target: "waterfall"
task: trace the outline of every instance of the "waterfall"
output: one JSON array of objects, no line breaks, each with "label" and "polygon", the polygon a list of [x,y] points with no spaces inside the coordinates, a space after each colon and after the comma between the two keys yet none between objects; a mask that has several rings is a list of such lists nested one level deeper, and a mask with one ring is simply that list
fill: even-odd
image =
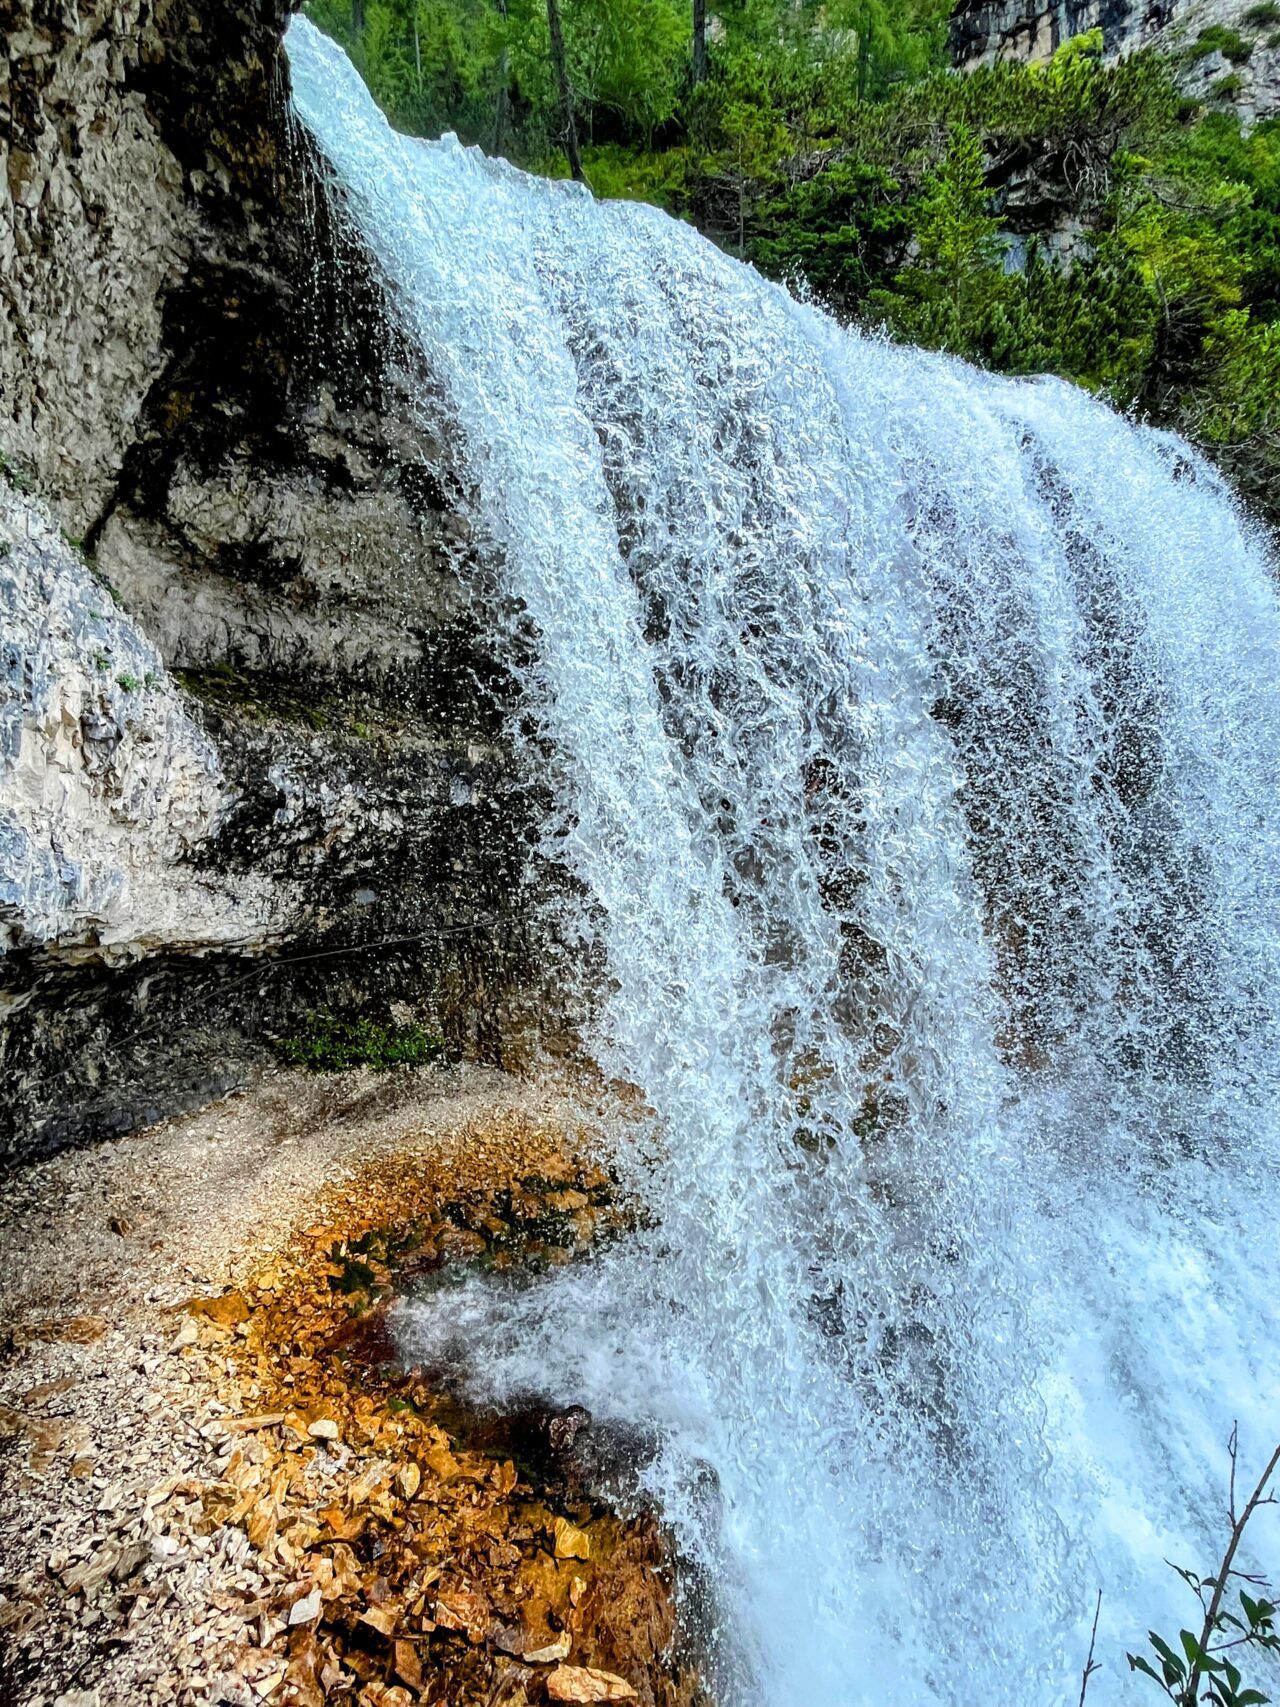
[{"label": "waterfall", "polygon": [[496,1397],[529,1389],[651,1426],[661,1446],[644,1475],[690,1560],[717,1585],[711,1640],[720,1701],[782,1707],[1074,1701],[1098,1588],[1103,1592],[1094,1706],[1121,1698],[1124,1645],[1188,1620],[1187,1592],[1162,1562],[1216,1563],[1232,1419],[1239,1417],[1242,1464],[1264,1459],[1280,1416],[1280,1242],[1275,1238],[1280,625],[1265,552],[1218,479],[1180,441],[1134,427],[1065,383],[1005,381],[845,330],[658,211],[527,176],[474,150],[395,136],[340,51],[299,18],[287,37],[295,94],[447,402],[508,598],[535,644],[508,648],[553,804],[543,848],[585,895],[575,926],[598,953],[609,992],[589,1044],[604,1068],[642,1087],[655,1129],[632,1163],[655,1224],[544,1285],[505,1292],[478,1282],[401,1315],[411,1346],[467,1340],[479,1390]]}]

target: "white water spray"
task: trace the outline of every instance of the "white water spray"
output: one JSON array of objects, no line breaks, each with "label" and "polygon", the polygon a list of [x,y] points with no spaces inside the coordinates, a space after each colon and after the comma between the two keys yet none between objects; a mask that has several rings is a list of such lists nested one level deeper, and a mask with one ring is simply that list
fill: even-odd
[{"label": "white water spray", "polygon": [[647,1476],[686,1546],[721,1584],[720,1691],[771,1707],[1059,1702],[1075,1698],[1096,1588],[1105,1594],[1093,1703],[1120,1699],[1123,1645],[1187,1614],[1164,1556],[1208,1568],[1216,1541],[1232,1417],[1248,1459],[1263,1457],[1280,1422],[1280,1256],[1275,1231],[1280,747],[1280,624],[1263,557],[1213,476],[1178,443],[1133,428],[1065,384],[1004,382],[845,332],[662,214],[530,177],[456,145],[395,137],[340,51],[299,19],[288,36],[297,108],[326,153],[455,417],[496,555],[538,641],[522,685],[552,758],[558,808],[546,848],[583,883],[615,991],[592,1044],[606,1067],[644,1087],[663,1138],[641,1184],[662,1222],[621,1249],[517,1296],[474,1285],[403,1324],[418,1345],[466,1332],[492,1394],[530,1389],[659,1428],[665,1446]]}]

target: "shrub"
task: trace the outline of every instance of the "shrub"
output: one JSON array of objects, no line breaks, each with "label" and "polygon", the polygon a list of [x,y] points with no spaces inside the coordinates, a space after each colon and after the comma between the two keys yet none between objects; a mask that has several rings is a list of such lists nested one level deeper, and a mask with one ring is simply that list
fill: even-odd
[{"label": "shrub", "polygon": [[335,1072],[363,1065],[382,1070],[403,1066],[419,1066],[441,1060],[444,1050],[443,1040],[416,1024],[382,1024],[367,1018],[349,1019],[315,1011],[307,1013],[300,1034],[279,1040],[276,1046],[279,1057],[287,1064],[304,1067],[312,1071]]},{"label": "shrub", "polygon": [[6,481],[12,488],[20,493],[25,494],[31,490],[31,484],[26,472],[5,453],[0,452],[0,478]]},{"label": "shrub", "polygon": [[1194,59],[1205,57],[1214,52],[1219,52],[1234,64],[1244,63],[1252,54],[1252,45],[1237,31],[1223,24],[1215,23],[1200,31],[1195,41],[1187,51],[1188,57]]}]

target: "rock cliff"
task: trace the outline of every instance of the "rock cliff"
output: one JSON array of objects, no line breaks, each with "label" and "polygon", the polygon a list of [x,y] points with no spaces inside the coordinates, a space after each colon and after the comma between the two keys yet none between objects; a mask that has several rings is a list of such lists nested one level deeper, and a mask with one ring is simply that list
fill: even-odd
[{"label": "rock cliff", "polygon": [[272,0],[5,0],[0,122],[9,140],[0,213],[0,602],[5,624],[0,719],[0,1162],[122,1130],[240,1083],[308,1008],[414,1011],[442,1029],[453,1048],[494,1058],[509,1046],[531,950],[523,910],[528,810],[501,739],[503,686],[477,640],[475,519],[426,375],[396,331],[393,306],[288,113],[283,8]]},{"label": "rock cliff", "polygon": [[1190,98],[1237,111],[1248,125],[1280,112],[1280,18],[1257,0],[1046,0],[958,0],[950,20],[952,58],[961,69],[970,70],[1007,60],[1043,64],[1062,43],[1085,31],[1101,29],[1106,57],[1112,60],[1151,45],[1176,58],[1181,86]]}]

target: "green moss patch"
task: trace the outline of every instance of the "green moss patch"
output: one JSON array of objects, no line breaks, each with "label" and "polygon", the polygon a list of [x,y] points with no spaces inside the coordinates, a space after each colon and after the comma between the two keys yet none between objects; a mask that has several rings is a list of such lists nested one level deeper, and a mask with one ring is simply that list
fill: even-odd
[{"label": "green moss patch", "polygon": [[415,1024],[384,1024],[365,1018],[350,1020],[319,1012],[310,1012],[297,1035],[279,1040],[275,1049],[284,1062],[319,1072],[335,1072],[365,1065],[381,1071],[396,1067],[428,1065],[444,1058],[443,1039]]}]

